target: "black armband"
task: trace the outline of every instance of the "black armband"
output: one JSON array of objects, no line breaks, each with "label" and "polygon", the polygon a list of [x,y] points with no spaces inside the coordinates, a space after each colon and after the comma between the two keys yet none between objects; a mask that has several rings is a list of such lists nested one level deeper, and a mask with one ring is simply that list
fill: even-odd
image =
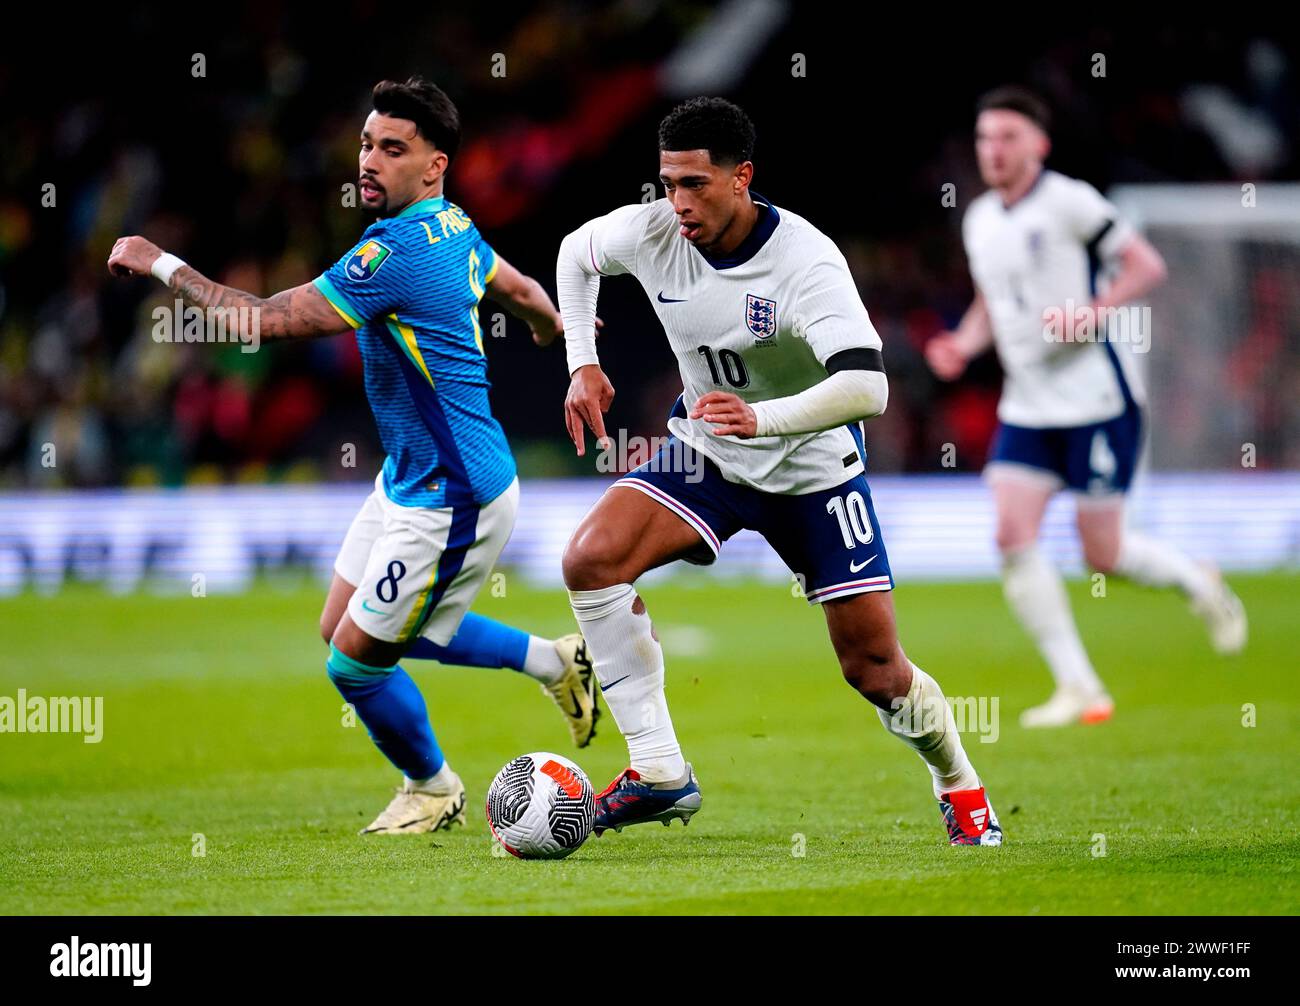
[{"label": "black armband", "polygon": [[872,348],[857,348],[840,351],[831,356],[826,363],[827,374],[833,374],[845,370],[862,370],[884,372],[883,357],[880,350]]},{"label": "black armband", "polygon": [[1090,261],[1097,258],[1100,244],[1113,227],[1115,222],[1113,219],[1105,222],[1091,239],[1084,244]]}]

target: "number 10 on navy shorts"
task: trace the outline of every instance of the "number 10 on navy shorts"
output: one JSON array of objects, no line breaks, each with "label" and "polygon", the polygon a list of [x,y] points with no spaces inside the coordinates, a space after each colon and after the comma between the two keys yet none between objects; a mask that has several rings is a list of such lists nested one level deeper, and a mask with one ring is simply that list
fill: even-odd
[{"label": "number 10 on navy shorts", "polygon": [[800,495],[767,493],[726,480],[712,460],[698,456],[684,465],[681,452],[694,450],[672,436],[656,456],[613,484],[638,490],[675,513],[699,533],[705,546],[686,560],[701,565],[711,564],[720,552],[721,544],[742,528],[754,530],[763,536],[796,576],[800,577],[808,602],[817,603],[861,593],[894,589],[894,581],[866,479],[861,474],[833,488]]}]

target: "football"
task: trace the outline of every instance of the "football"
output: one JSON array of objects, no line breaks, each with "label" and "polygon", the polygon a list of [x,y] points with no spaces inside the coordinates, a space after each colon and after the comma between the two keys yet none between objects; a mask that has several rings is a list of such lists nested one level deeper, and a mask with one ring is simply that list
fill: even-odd
[{"label": "football", "polygon": [[512,855],[525,859],[558,859],[566,857],[579,847],[591,833],[595,817],[594,792],[588,777],[578,765],[562,756],[545,751],[520,756],[507,763],[498,773],[490,786],[486,803],[486,814],[494,837]]}]

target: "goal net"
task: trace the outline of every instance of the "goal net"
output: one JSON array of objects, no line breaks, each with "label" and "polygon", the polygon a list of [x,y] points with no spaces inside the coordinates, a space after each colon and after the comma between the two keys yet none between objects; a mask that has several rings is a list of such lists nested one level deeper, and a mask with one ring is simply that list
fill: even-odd
[{"label": "goal net", "polygon": [[1127,185],[1114,188],[1108,195],[1164,256],[1170,272],[1167,281],[1150,295],[1150,352],[1131,357],[1146,386],[1149,406],[1149,466],[1156,471],[1300,469],[1300,184],[1242,184],[1210,185]]}]

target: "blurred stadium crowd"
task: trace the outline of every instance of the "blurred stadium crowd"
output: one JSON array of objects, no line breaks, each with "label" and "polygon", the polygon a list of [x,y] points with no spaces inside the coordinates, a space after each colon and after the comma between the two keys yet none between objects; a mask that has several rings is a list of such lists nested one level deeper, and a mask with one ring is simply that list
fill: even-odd
[{"label": "blurred stadium crowd", "polygon": [[[170,300],[154,280],[110,281],[103,263],[116,236],[140,232],[225,283],[263,294],[308,281],[353,244],[366,222],[342,197],[354,176],[357,135],[374,81],[419,72],[440,83],[460,105],[466,134],[447,187],[502,255],[552,288],[555,252],[562,235],[589,217],[640,198],[656,178],[655,124],[677,99],[696,93],[724,93],[747,108],[758,128],[755,189],[809,218],[841,243],[885,346],[892,387],[889,410],[870,431],[874,471],[936,470],[942,443],[955,443],[958,468],[978,469],[993,427],[999,369],[989,357],[954,387],[935,382],[919,355],[925,339],[958,320],[972,293],[959,238],[960,213],[980,189],[971,146],[973,101],[984,88],[1014,80],[1040,89],[1057,112],[1053,166],[1096,183],[1294,179],[1300,176],[1300,119],[1296,40],[1272,40],[1242,27],[1122,32],[1080,26],[1009,33],[1003,24],[933,27],[840,13],[829,23],[811,6],[768,1],[719,5],[667,1],[590,7],[560,3],[494,7],[491,18],[442,10],[403,15],[398,30],[383,7],[359,2],[328,15],[329,31],[277,3],[229,7],[221,33],[168,33],[144,11],[81,29],[118,42],[85,49],[78,72],[43,78],[37,93],[26,89],[40,52],[12,53],[0,71],[6,135],[14,141],[0,167],[0,487],[368,478],[380,462],[353,339],[344,337],[241,353],[238,346],[160,344],[151,338],[153,308]],[[495,407],[528,475],[589,473],[565,442],[560,406],[567,382],[562,350],[538,351],[513,319],[488,345]],[[639,288],[631,280],[605,284],[603,353],[618,394],[610,424],[655,436],[679,387],[674,364]],[[1249,396],[1267,374],[1297,373],[1295,332],[1269,331],[1247,359],[1220,372]],[[1294,277],[1258,283],[1258,298],[1296,297]],[[342,444],[356,445],[355,469],[341,464]],[[956,207],[941,205],[944,184],[955,184]],[[492,334],[495,305],[483,303],[484,330]],[[58,465],[42,465],[46,443],[56,444]],[[805,55],[806,76],[792,74],[796,53]],[[1105,55],[1105,76],[1093,76],[1096,53]]]}]

